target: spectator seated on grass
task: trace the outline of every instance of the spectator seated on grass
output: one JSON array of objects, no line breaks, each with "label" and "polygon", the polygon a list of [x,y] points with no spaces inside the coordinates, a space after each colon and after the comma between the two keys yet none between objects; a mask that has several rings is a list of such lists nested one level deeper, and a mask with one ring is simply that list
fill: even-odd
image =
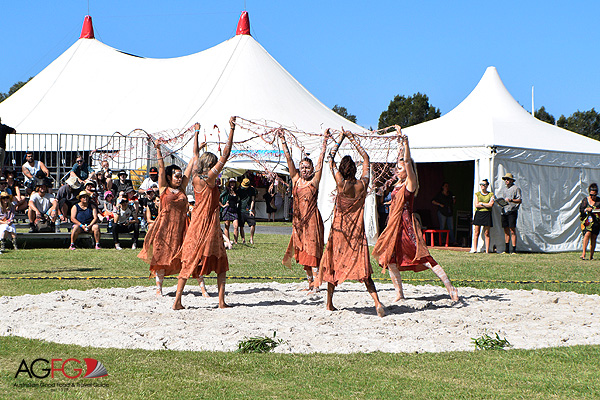
[{"label": "spectator seated on grass", "polygon": [[22,173],[25,178],[24,185],[26,189],[27,194],[30,194],[34,191],[35,187],[36,178],[43,178],[49,176],[49,171],[43,162],[34,159],[33,151],[27,151],[26,156],[25,163],[21,166]]},{"label": "spectator seated on grass", "polygon": [[12,202],[13,196],[6,191],[2,191],[0,194],[0,254],[5,251],[5,240],[9,235],[12,239],[13,246],[15,250],[17,250],[16,235],[16,230],[14,224],[15,208]]},{"label": "spectator seated on grass", "polygon": [[9,170],[5,172],[7,183],[7,187],[9,193],[13,196],[12,200],[15,206],[16,211],[22,211],[27,209],[28,199],[22,195],[18,183],[16,180],[17,173],[13,170]]},{"label": "spectator seated on grass", "polygon": [[127,197],[119,197],[114,213],[114,220],[112,230],[113,237],[116,250],[122,250],[119,240],[119,233],[128,233],[133,232],[133,242],[131,248],[136,250],[137,246],[137,242],[139,235],[139,222],[135,208]]},{"label": "spectator seated on grass", "polygon": [[95,249],[100,249],[100,231],[98,223],[98,218],[97,209],[90,204],[90,200],[91,194],[84,190],[79,193],[77,197],[79,201],[71,210],[71,221],[73,225],[71,232],[71,243],[69,249],[72,250],[76,250],[75,242],[80,233],[91,233],[95,240]]},{"label": "spectator seated on grass", "polygon": [[48,193],[48,189],[51,183],[47,178],[41,179],[37,177],[35,185],[35,191],[31,196],[29,202],[28,216],[30,223],[29,233],[40,232],[52,232],[54,229],[54,225],[58,216],[58,203],[52,194]]},{"label": "spectator seated on grass", "polygon": [[70,178],[74,178],[81,183],[89,179],[95,179],[95,174],[91,167],[84,160],[82,156],[78,155],[76,158],[76,162],[73,166],[70,172]]},{"label": "spectator seated on grass", "polygon": [[77,195],[81,188],[81,184],[75,179],[68,179],[66,184],[63,185],[58,189],[56,197],[58,203],[59,217],[62,222],[68,222],[70,219],[71,208],[78,203]]}]

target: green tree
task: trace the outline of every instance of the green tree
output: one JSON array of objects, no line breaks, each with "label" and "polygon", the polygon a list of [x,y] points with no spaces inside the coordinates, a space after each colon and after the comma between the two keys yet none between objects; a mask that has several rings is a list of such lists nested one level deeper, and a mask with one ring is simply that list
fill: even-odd
[{"label": "green tree", "polygon": [[412,96],[407,97],[398,95],[391,101],[387,110],[381,113],[378,126],[380,129],[397,124],[402,127],[406,127],[430,120],[440,117],[441,113],[439,109],[429,104],[429,99],[427,95],[418,92]]},{"label": "green tree", "polygon": [[553,125],[555,124],[555,120],[554,116],[550,114],[546,111],[544,106],[542,106],[542,107],[537,110],[536,110],[534,114],[536,118],[540,120],[548,123]]},{"label": "green tree", "polygon": [[332,110],[341,116],[350,121],[356,124],[357,120],[357,119],[355,115],[349,113],[347,109],[342,106],[338,106],[337,104],[332,107]]},{"label": "green tree", "polygon": [[567,118],[563,115],[558,119],[557,124],[560,127],[595,139],[600,141],[600,114],[593,108],[588,111],[577,111]]},{"label": "green tree", "polygon": [[26,82],[21,81],[17,82],[11,86],[8,93],[0,93],[0,102],[1,102],[8,98],[33,78],[34,77],[30,77]]}]

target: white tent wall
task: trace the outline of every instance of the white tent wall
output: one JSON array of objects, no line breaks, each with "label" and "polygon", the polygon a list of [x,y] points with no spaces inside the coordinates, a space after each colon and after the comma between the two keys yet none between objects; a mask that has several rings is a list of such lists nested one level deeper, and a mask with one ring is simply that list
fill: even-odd
[{"label": "white tent wall", "polygon": [[[495,180],[494,193],[502,193],[501,189],[505,187],[502,177],[508,172],[513,174],[522,192],[523,202],[520,207],[517,228],[518,239],[517,246],[520,250],[539,252],[553,252],[581,250],[582,245],[579,215],[579,204],[586,195],[589,184],[600,181],[600,155],[544,152],[519,149],[499,149],[494,158]],[[494,223],[499,222],[494,228],[494,244],[501,250],[504,246],[499,210],[494,213]]]}]

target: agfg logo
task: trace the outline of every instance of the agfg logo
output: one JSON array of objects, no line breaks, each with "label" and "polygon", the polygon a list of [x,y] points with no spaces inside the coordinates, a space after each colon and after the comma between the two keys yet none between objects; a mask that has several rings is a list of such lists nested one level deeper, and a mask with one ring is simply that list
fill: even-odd
[{"label": "agfg logo", "polygon": [[86,369],[85,375],[81,376],[84,370],[80,367],[82,363],[79,359],[71,358],[64,360],[60,359],[53,359],[49,360],[41,358],[37,358],[28,365],[25,359],[23,359],[16,373],[15,378],[22,374],[26,374],[31,378],[45,379],[49,377],[53,378],[61,374],[65,377],[71,379],[75,379],[80,377],[85,378],[96,378],[108,376],[107,370],[100,361],[89,358],[84,358]]}]

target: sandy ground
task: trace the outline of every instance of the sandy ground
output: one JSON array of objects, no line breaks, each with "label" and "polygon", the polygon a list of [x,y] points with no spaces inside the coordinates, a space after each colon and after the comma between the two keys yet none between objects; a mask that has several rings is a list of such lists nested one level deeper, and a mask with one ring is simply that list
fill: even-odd
[{"label": "sandy ground", "polygon": [[376,315],[372,300],[361,283],[344,283],[335,291],[334,302],[339,311],[331,312],[324,309],[324,291],[311,296],[300,290],[306,283],[266,283],[228,284],[226,301],[234,307],[223,310],[217,308],[216,287],[209,284],[208,289],[213,297],[203,299],[198,286],[187,286],[182,302],[188,309],[180,311],[171,310],[176,287],[165,287],[165,298],[156,298],[152,287],[139,287],[58,291],[47,294],[0,298],[0,336],[13,335],[62,343],[99,347],[156,349],[233,351],[239,340],[254,336],[272,336],[274,331],[284,342],[274,351],[286,353],[408,352],[432,352],[474,350],[471,338],[498,332],[516,348],[526,349],[587,344],[600,344],[600,296],[561,292],[459,288],[460,302],[452,302],[443,287],[405,285],[406,300],[393,304],[394,292],[392,284],[376,284],[382,301],[386,306],[387,315],[382,319]]}]

